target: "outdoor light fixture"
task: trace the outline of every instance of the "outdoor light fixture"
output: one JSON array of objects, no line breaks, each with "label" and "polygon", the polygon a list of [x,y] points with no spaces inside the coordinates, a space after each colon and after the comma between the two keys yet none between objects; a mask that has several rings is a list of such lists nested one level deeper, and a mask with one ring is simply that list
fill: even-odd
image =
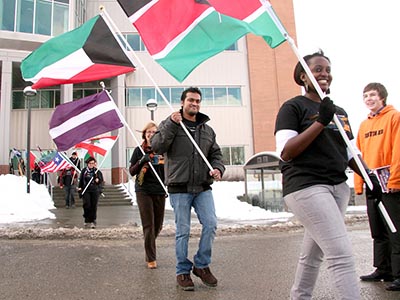
[{"label": "outdoor light fixture", "polygon": [[156,100],[154,99],[148,99],[148,101],[146,103],[147,110],[150,111],[151,115],[151,120],[154,121],[154,113],[157,109],[158,105]]}]

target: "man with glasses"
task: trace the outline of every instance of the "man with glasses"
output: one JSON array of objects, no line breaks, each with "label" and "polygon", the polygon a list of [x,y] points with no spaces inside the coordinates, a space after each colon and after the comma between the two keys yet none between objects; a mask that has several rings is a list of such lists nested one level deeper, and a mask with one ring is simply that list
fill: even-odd
[{"label": "man with glasses", "polygon": [[[171,204],[174,210],[176,229],[176,265],[177,285],[186,291],[194,291],[194,285],[190,275],[191,270],[197,276],[208,286],[215,287],[218,281],[211,272],[209,266],[211,262],[212,246],[215,236],[217,225],[217,220],[211,186],[214,180],[220,180],[225,170],[222,160],[221,150],[216,141],[216,135],[214,131],[207,123],[210,119],[204,114],[200,113],[201,97],[201,91],[195,87],[191,87],[183,91],[181,98],[181,109],[173,113],[161,123],[158,130],[151,140],[153,150],[159,154],[164,154],[165,160],[164,171]],[[190,233],[191,217],[191,211],[193,207],[202,226],[202,230],[198,249],[192,261],[188,258],[188,245]],[[207,158],[213,169],[209,169],[181,126],[182,123],[188,129],[189,133]]]}]

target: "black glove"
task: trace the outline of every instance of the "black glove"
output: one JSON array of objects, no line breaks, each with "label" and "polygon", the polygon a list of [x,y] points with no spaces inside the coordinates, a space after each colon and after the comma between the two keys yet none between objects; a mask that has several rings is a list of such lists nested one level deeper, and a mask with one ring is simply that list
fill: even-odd
[{"label": "black glove", "polygon": [[139,161],[139,165],[142,165],[150,161],[150,156],[149,154],[145,154]]},{"label": "black glove", "polygon": [[371,190],[368,186],[367,184],[366,189],[366,195],[368,199],[376,199],[379,201],[381,200],[382,196],[382,190],[379,182],[377,176],[373,173],[368,174],[368,175],[373,185],[373,189]]},{"label": "black glove", "polygon": [[319,115],[316,121],[326,126],[330,123],[333,118],[334,113],[335,115],[336,109],[333,103],[333,102],[329,97],[326,97],[321,101],[319,111]]}]

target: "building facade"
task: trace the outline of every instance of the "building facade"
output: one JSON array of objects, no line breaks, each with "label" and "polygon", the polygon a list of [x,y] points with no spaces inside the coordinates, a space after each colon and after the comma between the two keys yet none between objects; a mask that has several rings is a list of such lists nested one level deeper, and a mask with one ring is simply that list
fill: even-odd
[{"label": "building facade", "polygon": [[[209,124],[216,130],[218,142],[222,148],[227,169],[225,180],[243,179],[243,166],[248,158],[261,151],[275,151],[275,143],[273,134],[275,117],[279,108],[283,102],[299,93],[300,89],[294,84],[292,74],[297,60],[289,45],[285,43],[275,49],[271,49],[262,38],[252,35],[241,38],[230,48],[206,61],[198,67],[181,83],[177,81],[171,76],[149,56],[139,36],[115,0],[0,0],[0,174],[9,173],[10,150],[15,148],[24,151],[27,146],[27,100],[24,96],[23,89],[30,84],[22,79],[20,68],[21,61],[32,51],[50,38],[79,26],[92,17],[99,13],[99,6],[103,5],[112,19],[129,43],[134,52],[128,51],[137,67],[136,72],[103,80],[130,127],[109,133],[120,137],[103,166],[107,183],[119,183],[125,179],[131,153],[141,139],[140,131],[152,116],[157,124],[173,112],[153,86],[155,82],[177,111],[180,107],[180,95],[184,88],[191,86],[198,86],[204,94],[200,110],[211,117]],[[31,149],[35,151],[56,149],[49,135],[48,123],[55,107],[60,104],[101,91],[99,81],[81,84],[56,86],[39,90],[37,96],[31,99]],[[275,11],[291,36],[295,38],[295,26],[292,0],[271,1]],[[152,114],[145,105],[149,99],[156,99],[157,108]]]}]

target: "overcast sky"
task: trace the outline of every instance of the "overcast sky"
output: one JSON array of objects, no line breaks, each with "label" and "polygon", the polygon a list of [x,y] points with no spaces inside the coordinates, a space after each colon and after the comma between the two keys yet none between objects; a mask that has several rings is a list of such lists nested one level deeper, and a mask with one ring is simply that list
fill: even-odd
[{"label": "overcast sky", "polygon": [[294,6],[299,51],[303,55],[312,53],[319,48],[323,49],[325,54],[331,59],[333,80],[331,87],[331,97],[333,101],[347,111],[354,133],[358,130],[360,122],[365,119],[368,112],[362,101],[362,90],[367,83],[376,81],[385,85],[389,92],[388,104],[392,104],[400,110],[400,80],[398,72],[400,68],[400,45],[398,32],[400,28],[400,0],[293,0]]}]

